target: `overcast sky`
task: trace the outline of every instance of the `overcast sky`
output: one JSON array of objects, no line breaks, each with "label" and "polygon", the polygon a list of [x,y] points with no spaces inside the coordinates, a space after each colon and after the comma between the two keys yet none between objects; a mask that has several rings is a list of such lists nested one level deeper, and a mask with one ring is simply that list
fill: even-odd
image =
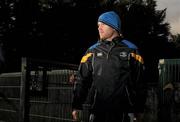
[{"label": "overcast sky", "polygon": [[166,19],[165,21],[169,22],[171,27],[171,31],[173,34],[177,34],[178,32],[180,35],[180,0],[157,0],[157,9],[159,10],[163,10],[161,9],[167,8],[166,15]]}]

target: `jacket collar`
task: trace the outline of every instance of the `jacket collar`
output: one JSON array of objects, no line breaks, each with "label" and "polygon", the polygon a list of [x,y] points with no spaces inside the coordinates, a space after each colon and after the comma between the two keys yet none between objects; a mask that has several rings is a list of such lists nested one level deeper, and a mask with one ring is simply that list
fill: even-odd
[{"label": "jacket collar", "polygon": [[123,38],[119,36],[114,38],[113,37],[112,41],[104,40],[98,41],[101,43],[109,45],[113,43],[115,44],[119,44],[119,41],[120,43],[123,39]]}]

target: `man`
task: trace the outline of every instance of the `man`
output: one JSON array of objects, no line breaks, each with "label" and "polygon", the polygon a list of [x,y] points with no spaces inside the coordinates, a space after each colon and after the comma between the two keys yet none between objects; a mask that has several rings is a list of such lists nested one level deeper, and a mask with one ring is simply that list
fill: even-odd
[{"label": "man", "polygon": [[[121,21],[117,13],[113,11],[109,11],[104,13],[99,16],[98,21],[98,28],[100,40],[94,45],[89,48],[84,56],[82,57],[77,76],[74,86],[74,93],[72,106],[74,111],[72,113],[73,119],[77,120],[78,116],[79,110],[82,110],[84,102],[85,103],[91,106],[89,107],[91,115],[90,117],[90,121],[97,122],[123,122],[128,121],[125,119],[128,112],[135,112],[136,109],[139,109],[139,105],[143,106],[145,100],[139,100],[140,96],[135,95],[138,93],[142,93],[145,91],[142,91],[143,85],[140,84],[143,82],[141,76],[143,72],[143,61],[142,57],[138,54],[137,47],[132,43],[128,41],[123,39],[120,33]],[[134,99],[138,100],[135,103]]]}]

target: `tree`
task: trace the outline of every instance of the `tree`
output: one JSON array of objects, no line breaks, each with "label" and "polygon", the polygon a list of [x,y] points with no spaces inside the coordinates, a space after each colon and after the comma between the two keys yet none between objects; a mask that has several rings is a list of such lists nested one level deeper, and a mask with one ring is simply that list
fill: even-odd
[{"label": "tree", "polygon": [[174,48],[175,46],[174,50],[174,54],[177,54],[175,56],[176,58],[180,58],[180,34],[179,33],[175,35],[172,34],[170,37],[170,41],[173,46]]},{"label": "tree", "polygon": [[180,34],[175,34],[177,35],[171,35],[172,39],[172,41],[176,46],[176,48],[180,49]]},{"label": "tree", "polygon": [[[16,4],[15,0],[1,0],[0,3],[0,47],[2,48],[1,51],[2,55],[0,57],[2,58],[3,55],[3,57],[5,62],[4,67],[3,73],[4,72],[6,72],[7,68],[7,64],[8,64],[7,62],[9,61],[9,57],[10,57],[12,53],[10,52],[15,52],[16,50],[14,46],[13,45],[15,42],[16,41],[12,40],[7,41],[8,39],[11,35],[15,27],[16,18],[15,9],[15,4]],[[12,44],[11,46],[8,46],[9,43],[13,43]]]},{"label": "tree", "polygon": [[[32,56],[53,58],[59,60],[66,62],[76,63],[79,62],[81,56],[83,51],[88,47],[97,41],[97,33],[96,28],[97,18],[102,11],[107,10],[115,10],[120,13],[122,20],[122,30],[124,37],[132,41],[140,48],[148,67],[153,61],[156,66],[159,58],[167,57],[171,57],[171,52],[166,50],[167,46],[171,51],[172,46],[169,46],[168,38],[169,36],[169,24],[164,22],[166,14],[166,9],[162,10],[156,10],[156,2],[153,0],[99,0],[94,3],[89,0],[88,3],[80,2],[81,0],[56,1],[50,0],[32,0],[28,1],[20,0],[16,4],[16,17],[14,29],[9,29],[12,31],[6,31],[9,38],[7,38],[9,46],[18,53],[19,56]],[[6,15],[5,13],[4,16],[10,15],[8,10]],[[14,39],[15,37],[17,41],[9,41]],[[10,21],[6,20],[7,26]],[[86,31],[83,31],[86,24]],[[62,41],[65,44],[61,44]],[[68,44],[71,43],[71,46]]]}]

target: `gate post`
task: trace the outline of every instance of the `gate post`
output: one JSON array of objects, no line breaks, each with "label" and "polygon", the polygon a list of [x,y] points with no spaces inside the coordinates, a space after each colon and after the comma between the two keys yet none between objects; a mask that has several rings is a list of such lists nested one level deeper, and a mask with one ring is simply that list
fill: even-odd
[{"label": "gate post", "polygon": [[28,90],[29,92],[28,85],[28,80],[29,72],[28,63],[28,59],[26,58],[22,58],[21,69],[21,76],[20,91],[20,99],[19,114],[19,122],[26,122],[30,121],[28,119],[28,99],[27,101],[28,95]]}]

